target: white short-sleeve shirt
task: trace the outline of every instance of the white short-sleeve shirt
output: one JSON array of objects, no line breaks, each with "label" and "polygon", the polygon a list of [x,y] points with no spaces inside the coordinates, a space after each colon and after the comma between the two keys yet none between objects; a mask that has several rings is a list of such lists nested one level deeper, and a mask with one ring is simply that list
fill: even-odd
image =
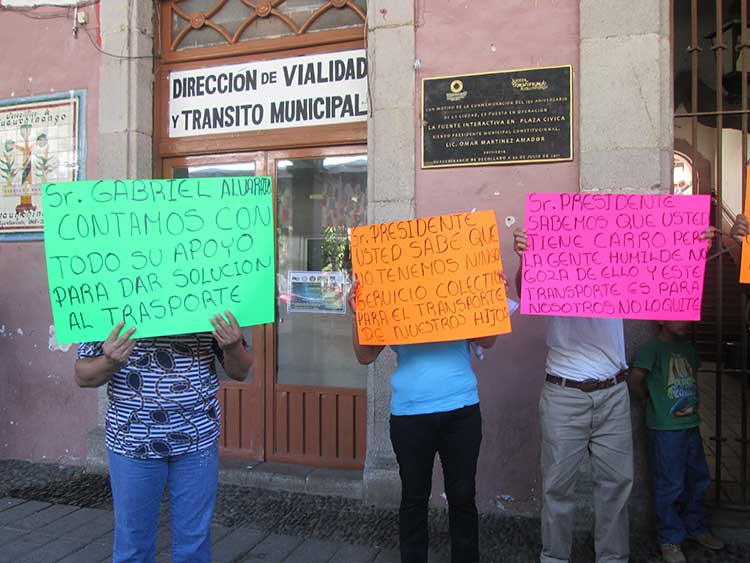
[{"label": "white short-sleeve shirt", "polygon": [[547,340],[548,350],[546,369],[548,374],[578,381],[590,379],[608,379],[627,367],[624,342],[623,323],[622,319],[609,319],[578,317],[560,317],[556,316],[549,319]]}]

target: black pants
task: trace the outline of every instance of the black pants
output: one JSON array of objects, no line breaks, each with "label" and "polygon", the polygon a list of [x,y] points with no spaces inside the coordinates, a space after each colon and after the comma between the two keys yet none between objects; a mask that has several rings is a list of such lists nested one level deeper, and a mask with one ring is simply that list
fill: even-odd
[{"label": "black pants", "polygon": [[482,436],[480,406],[476,404],[452,411],[420,415],[391,416],[390,423],[391,440],[398,460],[402,489],[399,517],[399,528],[401,559],[402,563],[426,563],[428,555],[428,504],[431,491],[433,463],[436,451],[440,456],[444,474],[445,490],[449,507],[449,521],[452,563],[477,563],[479,559],[478,538],[478,517],[475,499],[475,479],[477,463]]}]

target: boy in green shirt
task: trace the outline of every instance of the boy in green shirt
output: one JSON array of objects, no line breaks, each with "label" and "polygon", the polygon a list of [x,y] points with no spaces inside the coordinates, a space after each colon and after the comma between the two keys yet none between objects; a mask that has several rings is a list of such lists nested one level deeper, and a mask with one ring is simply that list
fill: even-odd
[{"label": "boy in green shirt", "polygon": [[650,453],[658,536],[664,561],[671,563],[682,563],[686,561],[680,545],[689,537],[710,549],[718,550],[724,547],[723,541],[709,533],[704,501],[710,481],[710,477],[699,431],[698,392],[695,376],[700,363],[695,349],[687,340],[689,321],[665,321],[660,323],[659,335],[637,352],[629,383],[633,390],[648,400],[646,416]]}]

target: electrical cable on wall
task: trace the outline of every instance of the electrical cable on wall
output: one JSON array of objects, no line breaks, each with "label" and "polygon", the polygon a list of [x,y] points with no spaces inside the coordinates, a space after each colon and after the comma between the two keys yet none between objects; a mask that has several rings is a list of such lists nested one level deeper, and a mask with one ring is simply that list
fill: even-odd
[{"label": "electrical cable on wall", "polygon": [[129,56],[125,56],[112,53],[108,52],[104,50],[97,44],[96,40],[92,37],[90,32],[88,28],[84,27],[84,30],[88,38],[92,45],[97,51],[106,56],[123,60],[153,59],[156,55]]}]

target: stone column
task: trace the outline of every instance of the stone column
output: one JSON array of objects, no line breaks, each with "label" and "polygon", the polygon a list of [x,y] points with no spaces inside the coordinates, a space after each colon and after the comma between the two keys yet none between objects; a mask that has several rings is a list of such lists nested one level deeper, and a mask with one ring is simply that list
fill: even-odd
[{"label": "stone column", "polygon": [[[415,125],[415,51],[414,0],[368,0],[368,64],[370,99],[370,112],[368,120],[368,222],[376,223],[414,217],[416,132]],[[390,442],[389,429],[390,376],[395,367],[395,355],[386,350],[369,370],[367,392],[367,451],[364,473],[364,496],[366,502],[383,505],[396,505],[400,498],[400,483],[396,461]]]},{"label": "stone column", "polygon": [[99,133],[99,170],[102,177],[135,179],[152,177],[153,69],[154,27],[154,4],[148,0],[126,1],[101,2],[101,24],[102,50],[120,57],[102,55],[100,66]]},{"label": "stone column", "polygon": [[[580,0],[579,129],[578,153],[581,191],[670,193],[673,174],[673,139],[672,68],[669,36],[670,0]],[[631,503],[631,517],[634,527],[650,526],[647,455],[643,405],[637,400],[633,400],[633,432],[635,451],[635,481]],[[627,357],[631,360],[635,349],[653,333],[653,322],[625,322]],[[590,506],[586,512],[591,515]]]},{"label": "stone column", "polygon": [[[99,157],[98,164],[99,176],[104,179],[139,179],[152,177],[153,71],[154,21],[154,3],[149,0],[111,0],[100,4],[100,27],[102,42],[101,48],[106,54],[101,54],[99,73]],[[105,469],[107,459],[104,444],[104,415],[107,403],[106,386],[99,389],[99,414],[97,427],[90,433],[87,464],[91,469]]]},{"label": "stone column", "polygon": [[580,54],[579,77],[580,82],[579,139],[580,184],[582,191],[597,191],[670,192],[673,170],[673,131],[672,78],[669,35],[669,0],[634,0],[630,2],[615,0],[580,0]]}]

